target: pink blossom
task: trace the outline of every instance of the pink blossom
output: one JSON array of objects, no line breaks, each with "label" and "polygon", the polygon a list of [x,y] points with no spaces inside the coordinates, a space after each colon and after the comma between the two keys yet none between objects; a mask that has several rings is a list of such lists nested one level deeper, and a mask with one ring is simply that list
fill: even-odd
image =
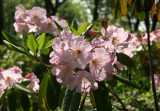
[{"label": "pink blossom", "polygon": [[81,37],[78,37],[69,41],[69,49],[73,51],[75,53],[73,53],[76,57],[76,59],[79,65],[78,67],[82,69],[84,69],[89,62],[91,61],[92,57],[91,52],[90,52],[92,48],[92,47],[89,42],[87,42],[82,38],[84,37],[79,36]]},{"label": "pink blossom", "polygon": [[89,64],[90,72],[94,78],[98,81],[103,81],[106,77],[107,74],[106,73],[105,65],[110,62],[111,59],[109,53],[103,48],[96,48],[93,53],[93,59]]},{"label": "pink blossom", "polygon": [[98,84],[93,80],[92,79],[91,74],[90,74],[86,71],[78,71],[76,75],[75,79],[70,82],[69,85],[70,90],[73,90],[75,87],[76,91],[76,92],[83,93],[81,92],[85,93],[90,91],[90,89],[94,89],[92,90],[98,89]]},{"label": "pink blossom", "polygon": [[92,41],[92,45],[94,48],[99,47],[104,47],[106,43],[104,40],[105,39],[99,38],[96,39],[95,37]]},{"label": "pink blossom", "polygon": [[9,68],[11,69],[1,71],[1,75],[0,80],[1,86],[3,84],[6,89],[10,89],[11,88],[17,83],[19,83],[23,81],[22,73],[21,69],[20,69],[16,66],[12,68]]},{"label": "pink blossom", "polygon": [[160,90],[160,75],[158,74],[154,74],[155,84],[156,89],[159,90]]},{"label": "pink blossom", "polygon": [[131,105],[127,105],[126,108],[127,109],[131,109]]},{"label": "pink blossom", "polygon": [[[30,18],[30,19],[31,20],[30,23],[36,23],[38,26],[42,20],[44,20],[46,18],[46,14],[47,14],[46,10],[44,10],[43,8],[40,8],[40,7],[33,7],[32,9],[27,11],[27,13]],[[28,22],[29,22],[29,21]]]},{"label": "pink blossom", "polygon": [[17,6],[16,7],[15,17],[14,17],[17,22],[22,22],[26,19],[27,15],[26,13],[26,9],[27,8],[23,7],[24,6],[20,4]]},{"label": "pink blossom", "polygon": [[37,91],[39,90],[39,80],[34,73],[31,73],[25,76],[25,77],[31,80],[31,81],[27,86],[27,88],[31,88],[32,90],[36,92]]}]

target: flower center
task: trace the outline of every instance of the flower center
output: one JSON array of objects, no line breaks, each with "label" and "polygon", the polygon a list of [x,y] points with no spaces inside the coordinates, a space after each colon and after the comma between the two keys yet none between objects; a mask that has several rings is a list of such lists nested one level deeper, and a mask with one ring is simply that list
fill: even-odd
[{"label": "flower center", "polygon": [[78,49],[74,50],[74,53],[78,56],[80,56],[82,53],[82,51]]},{"label": "flower center", "polygon": [[34,14],[33,18],[34,17],[36,20],[38,17],[38,15]]},{"label": "flower center", "polygon": [[7,76],[6,79],[6,81],[10,81],[11,79],[11,78]]},{"label": "flower center", "polygon": [[113,37],[112,44],[115,45],[119,42],[118,41],[117,37]]},{"label": "flower center", "polygon": [[93,66],[96,67],[98,66],[99,62],[99,60],[98,59],[94,59],[92,62]]}]

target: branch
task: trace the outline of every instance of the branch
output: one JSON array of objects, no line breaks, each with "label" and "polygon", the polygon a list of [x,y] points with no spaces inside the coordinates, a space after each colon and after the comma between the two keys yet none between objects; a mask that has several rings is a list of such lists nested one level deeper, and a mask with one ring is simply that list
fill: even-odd
[{"label": "branch", "polygon": [[79,111],[82,111],[86,98],[88,93],[85,93],[80,106]]},{"label": "branch", "polygon": [[153,71],[152,61],[151,52],[150,40],[150,36],[149,31],[150,33],[149,28],[149,13],[146,13],[147,17],[146,15],[146,26],[147,30],[148,42],[148,52],[149,64],[150,74],[152,81],[152,90],[154,98],[154,102],[156,111],[159,111],[157,97],[155,86],[155,83]]}]

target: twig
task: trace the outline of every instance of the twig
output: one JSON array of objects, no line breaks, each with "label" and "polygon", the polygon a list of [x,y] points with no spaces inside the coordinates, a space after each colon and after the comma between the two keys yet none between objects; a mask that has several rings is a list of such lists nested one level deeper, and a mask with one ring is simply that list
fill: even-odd
[{"label": "twig", "polygon": [[150,33],[149,28],[149,15],[150,14],[146,13],[147,17],[146,15],[146,26],[147,30],[148,42],[148,54],[149,64],[150,74],[152,81],[152,90],[154,98],[154,102],[156,111],[159,111],[157,97],[155,86],[155,82],[153,73],[153,69],[151,68],[153,68],[152,64],[152,60],[151,57],[152,59],[151,54],[151,49],[150,42],[150,38],[149,31]]},{"label": "twig", "polygon": [[52,68],[53,66],[48,65],[43,62],[35,55],[34,58],[40,63],[48,68]]},{"label": "twig", "polygon": [[80,106],[79,111],[82,111],[86,98],[88,93],[85,93]]},{"label": "twig", "polygon": [[122,106],[124,111],[128,111],[127,110],[121,99],[119,97],[117,93],[112,90],[110,90],[107,88],[109,92],[113,94],[118,100]]}]

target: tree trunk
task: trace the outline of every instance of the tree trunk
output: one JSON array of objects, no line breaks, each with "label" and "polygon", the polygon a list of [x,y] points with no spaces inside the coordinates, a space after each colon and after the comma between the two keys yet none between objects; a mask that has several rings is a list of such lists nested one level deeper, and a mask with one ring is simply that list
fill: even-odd
[{"label": "tree trunk", "polygon": [[95,9],[94,10],[93,21],[96,21],[98,18],[98,4],[99,0],[94,0]]},{"label": "tree trunk", "polygon": [[155,13],[154,15],[152,27],[152,31],[154,31],[156,27],[157,21],[157,15]]},{"label": "tree trunk", "polygon": [[3,29],[3,0],[0,0],[0,44],[3,44],[3,37],[1,32]]},{"label": "tree trunk", "polygon": [[138,17],[135,25],[134,30],[135,31],[139,30],[138,29],[139,24],[139,20]]}]

